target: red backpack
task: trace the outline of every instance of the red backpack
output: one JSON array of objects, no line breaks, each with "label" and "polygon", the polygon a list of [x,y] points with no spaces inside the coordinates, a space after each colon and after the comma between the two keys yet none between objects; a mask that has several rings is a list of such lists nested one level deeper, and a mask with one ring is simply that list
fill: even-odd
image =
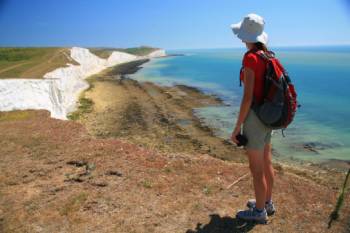
[{"label": "red backpack", "polygon": [[255,112],[259,119],[268,127],[272,129],[285,129],[293,120],[298,106],[296,97],[297,95],[293,84],[292,84],[288,74],[281,64],[272,51],[265,53],[262,50],[253,52],[266,62],[266,71],[264,77],[264,82],[263,99],[262,103],[253,103],[252,108]]}]

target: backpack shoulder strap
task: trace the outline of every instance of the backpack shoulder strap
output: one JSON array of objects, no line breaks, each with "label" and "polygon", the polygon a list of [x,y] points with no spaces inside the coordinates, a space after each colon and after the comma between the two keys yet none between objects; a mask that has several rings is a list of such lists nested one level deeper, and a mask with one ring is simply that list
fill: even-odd
[{"label": "backpack shoulder strap", "polygon": [[261,50],[257,50],[259,51],[254,51],[255,55],[256,54],[265,61],[269,61],[274,58],[275,58],[275,56],[274,52],[270,51],[267,52],[267,53]]},{"label": "backpack shoulder strap", "polygon": [[[251,50],[247,51],[244,55],[244,57],[249,54],[252,53],[257,55],[266,62],[266,65],[269,63],[267,62],[271,60],[269,59],[275,58],[275,56],[274,52],[270,51],[268,51],[268,53],[263,52],[265,51],[259,50]],[[240,75],[243,70],[243,62],[244,58],[242,61],[242,66],[240,70]],[[242,86],[242,82],[240,78],[239,79],[240,86]]]}]

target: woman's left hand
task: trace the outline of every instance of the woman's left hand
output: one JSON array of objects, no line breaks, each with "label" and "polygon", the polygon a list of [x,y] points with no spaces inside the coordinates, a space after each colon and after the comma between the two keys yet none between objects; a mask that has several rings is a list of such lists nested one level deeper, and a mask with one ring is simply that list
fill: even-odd
[{"label": "woman's left hand", "polygon": [[236,137],[239,133],[240,135],[241,129],[240,127],[235,127],[234,131],[232,132],[231,139],[234,143],[238,144],[239,142],[236,138]]}]

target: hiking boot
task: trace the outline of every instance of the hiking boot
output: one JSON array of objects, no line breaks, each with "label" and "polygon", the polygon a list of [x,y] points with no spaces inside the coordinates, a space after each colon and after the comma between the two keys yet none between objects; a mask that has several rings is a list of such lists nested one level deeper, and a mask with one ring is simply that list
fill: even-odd
[{"label": "hiking boot", "polygon": [[[276,212],[273,202],[266,202],[265,204],[265,208],[268,216],[270,216],[274,214]],[[256,204],[256,200],[254,199],[250,199],[249,201],[248,199],[247,206],[250,210],[251,209],[255,208]]]},{"label": "hiking boot", "polygon": [[266,210],[264,208],[262,212],[258,212],[256,208],[252,208],[254,209],[251,209],[240,211],[236,214],[236,218],[242,220],[256,222],[254,223],[266,224],[268,219]]}]

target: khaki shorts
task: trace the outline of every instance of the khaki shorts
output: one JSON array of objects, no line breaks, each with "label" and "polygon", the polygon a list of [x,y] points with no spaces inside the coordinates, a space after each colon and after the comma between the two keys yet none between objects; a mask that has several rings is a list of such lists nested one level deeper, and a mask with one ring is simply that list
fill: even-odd
[{"label": "khaki shorts", "polygon": [[265,144],[267,144],[271,143],[271,138],[272,130],[266,127],[260,120],[252,109],[251,108],[243,124],[243,135],[247,136],[248,141],[247,145],[244,147],[247,149],[251,149],[260,150],[264,149]]}]

